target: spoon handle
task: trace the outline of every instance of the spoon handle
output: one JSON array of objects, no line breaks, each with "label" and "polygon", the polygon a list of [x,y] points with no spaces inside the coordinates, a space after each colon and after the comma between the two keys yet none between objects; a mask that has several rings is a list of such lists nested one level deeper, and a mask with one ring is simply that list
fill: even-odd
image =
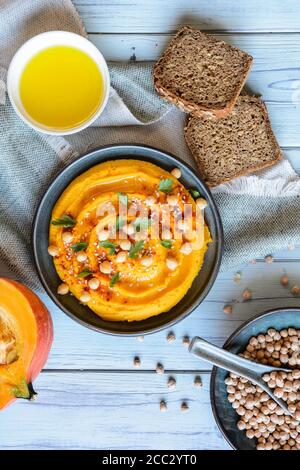
[{"label": "spoon handle", "polygon": [[266,366],[249,360],[218,347],[199,337],[194,337],[190,345],[189,350],[190,352],[204,360],[224,369],[253,381],[262,381],[261,375],[270,371],[270,366]]},{"label": "spoon handle", "polygon": [[204,360],[233,373],[239,376],[243,376],[266,391],[269,395],[284,411],[290,415],[293,414],[288,410],[286,402],[276,397],[273,392],[262,379],[262,375],[273,370],[284,370],[260,364],[249,360],[218,347],[210,343],[199,337],[194,337],[190,345],[189,350],[190,352]]}]

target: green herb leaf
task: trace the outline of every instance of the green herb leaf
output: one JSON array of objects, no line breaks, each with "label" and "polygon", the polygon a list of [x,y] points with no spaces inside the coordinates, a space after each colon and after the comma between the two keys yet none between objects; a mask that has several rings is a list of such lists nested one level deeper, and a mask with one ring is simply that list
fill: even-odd
[{"label": "green herb leaf", "polygon": [[84,268],[78,275],[77,277],[80,278],[84,278],[92,274],[93,274],[88,268]]},{"label": "green herb leaf", "polygon": [[161,240],[161,242],[160,242],[162,246],[168,249],[170,249],[172,246],[172,242],[173,244],[172,240]]},{"label": "green herb leaf", "polygon": [[108,241],[102,241],[101,243],[100,241],[100,246],[105,248],[109,248],[110,249],[109,253],[110,255],[115,254],[116,248],[116,244],[112,242]]},{"label": "green herb leaf", "polygon": [[135,221],[133,223],[134,226],[136,231],[139,232],[142,230],[146,230],[151,225],[152,221],[153,220],[146,218],[148,217],[137,217]]},{"label": "green herb leaf", "polygon": [[139,240],[133,245],[131,247],[129,251],[129,258],[134,259],[135,259],[140,251],[143,250],[144,246],[144,240]]},{"label": "green herb leaf", "polygon": [[190,189],[189,191],[193,198],[196,199],[200,197],[200,194],[198,190],[194,189]]},{"label": "green herb leaf", "polygon": [[117,195],[120,203],[124,205],[127,205],[128,203],[128,196],[125,194],[121,192],[118,192]]},{"label": "green herb leaf", "polygon": [[120,277],[120,273],[118,271],[117,273],[113,275],[110,281],[110,287],[112,287],[119,281]]},{"label": "green herb leaf", "polygon": [[119,216],[117,216],[116,221],[116,231],[117,231],[121,228],[122,228],[125,222],[125,220]]},{"label": "green herb leaf", "polygon": [[78,242],[78,243],[71,245],[71,249],[76,252],[79,252],[86,249],[88,246],[88,244],[84,242]]},{"label": "green herb leaf", "polygon": [[71,227],[73,227],[76,223],[76,221],[69,216],[68,215],[64,215],[60,218],[58,218],[51,221],[52,225],[58,226],[62,226],[66,228]]},{"label": "green herb leaf", "polygon": [[159,191],[166,193],[168,193],[172,192],[173,188],[173,180],[171,179],[163,179],[160,181],[159,188],[158,186]]}]

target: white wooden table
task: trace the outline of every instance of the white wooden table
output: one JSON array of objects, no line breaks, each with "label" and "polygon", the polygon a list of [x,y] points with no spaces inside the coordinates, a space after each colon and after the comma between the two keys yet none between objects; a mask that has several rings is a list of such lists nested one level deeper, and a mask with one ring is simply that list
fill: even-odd
[{"label": "white wooden table", "polygon": [[[35,383],[40,398],[34,404],[20,401],[1,414],[0,437],[0,449],[229,449],[228,445],[218,431],[210,410],[209,390],[210,370],[207,365],[190,356],[182,343],[182,336],[197,334],[221,345],[232,331],[248,318],[267,309],[283,306],[300,306],[300,299],[293,297],[279,282],[280,276],[286,272],[292,283],[300,284],[299,258],[300,249],[273,254],[274,262],[270,265],[261,260],[220,275],[206,301],[188,318],[175,327],[176,340],[172,345],[166,342],[167,331],[146,337],[143,344],[132,338],[114,338],[93,332],[78,325],[57,309],[48,298],[43,298],[52,313],[55,327],[55,340],[47,365]],[[108,0],[76,0],[75,4],[82,17],[91,40],[101,49],[107,59],[119,61],[156,59],[174,31],[182,24],[194,25],[244,49],[254,56],[254,65],[248,81],[249,89],[260,94],[267,103],[275,133],[285,153],[296,169],[300,167],[300,0],[188,0]],[[177,379],[176,391],[169,391],[165,383],[171,374]],[[244,288],[252,289],[253,301],[244,303],[241,295]],[[157,362],[163,363],[166,370],[164,376],[157,375],[154,370]],[[199,389],[192,386],[196,374],[202,375],[203,386]],[[164,398],[168,405],[168,413],[159,412],[159,401]],[[186,414],[179,411],[182,399],[188,402],[190,409]],[[230,316],[223,313],[223,305],[233,304],[233,312]],[[138,370],[133,367],[134,355],[140,356],[142,363]],[[233,281],[236,270],[241,272],[240,284]]]}]

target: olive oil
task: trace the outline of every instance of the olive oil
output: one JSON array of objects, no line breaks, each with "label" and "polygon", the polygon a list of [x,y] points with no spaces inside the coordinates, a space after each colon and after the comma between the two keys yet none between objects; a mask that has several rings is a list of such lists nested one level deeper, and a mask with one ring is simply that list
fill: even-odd
[{"label": "olive oil", "polygon": [[104,82],[100,70],[92,58],[77,48],[66,46],[54,46],[43,50],[37,54],[28,62],[23,71],[20,81],[20,96],[23,106],[30,117],[40,124],[56,130],[65,130],[73,128],[85,122],[93,116],[101,104],[104,96]]}]

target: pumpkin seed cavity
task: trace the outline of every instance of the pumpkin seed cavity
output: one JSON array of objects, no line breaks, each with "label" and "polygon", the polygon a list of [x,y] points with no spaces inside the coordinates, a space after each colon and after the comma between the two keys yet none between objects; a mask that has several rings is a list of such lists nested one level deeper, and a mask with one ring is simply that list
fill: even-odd
[{"label": "pumpkin seed cavity", "polygon": [[18,359],[17,347],[16,342],[16,337],[11,326],[5,318],[4,315],[1,315],[1,309],[0,311],[0,365],[6,365],[10,364],[14,362]]}]

